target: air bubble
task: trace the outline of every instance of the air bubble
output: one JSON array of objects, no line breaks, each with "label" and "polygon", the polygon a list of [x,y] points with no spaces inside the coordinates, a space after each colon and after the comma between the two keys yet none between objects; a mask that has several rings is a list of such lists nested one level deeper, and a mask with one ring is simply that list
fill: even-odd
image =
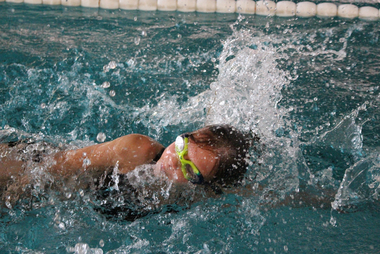
[{"label": "air bubble", "polygon": [[104,133],[100,132],[99,134],[98,132],[97,138],[96,138],[98,142],[104,142],[106,139],[106,135]]},{"label": "air bubble", "polygon": [[102,247],[104,247],[104,240],[102,238],[99,242],[99,246]]},{"label": "air bubble", "polygon": [[104,84],[101,85],[102,88],[109,88],[110,86],[110,82],[106,81],[102,83]]},{"label": "air bubble", "polygon": [[110,96],[113,97],[117,94],[116,93],[114,90],[111,90],[109,93]]}]

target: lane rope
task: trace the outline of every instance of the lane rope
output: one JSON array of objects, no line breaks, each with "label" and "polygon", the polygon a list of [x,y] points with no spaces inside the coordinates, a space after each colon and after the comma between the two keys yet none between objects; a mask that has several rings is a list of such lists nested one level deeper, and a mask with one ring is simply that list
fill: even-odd
[{"label": "lane rope", "polygon": [[253,14],[265,16],[269,16],[290,17],[295,16],[305,18],[317,16],[318,17],[338,17],[350,19],[357,18],[374,21],[379,20],[380,12],[377,8],[369,6],[359,7],[353,4],[338,4],[325,2],[317,4],[307,1],[296,3],[289,1],[281,1],[277,2],[271,1],[236,0],[0,0],[0,2],[24,3],[29,4],[59,5],[68,6],[79,6],[92,8],[115,9],[153,11],[178,11],[183,12],[222,13],[232,13]]}]

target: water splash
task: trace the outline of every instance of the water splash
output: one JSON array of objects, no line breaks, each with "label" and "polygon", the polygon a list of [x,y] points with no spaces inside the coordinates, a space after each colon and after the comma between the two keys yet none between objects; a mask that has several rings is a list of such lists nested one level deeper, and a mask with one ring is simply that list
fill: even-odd
[{"label": "water splash", "polygon": [[332,204],[332,208],[339,211],[348,211],[358,209],[363,205],[370,203],[374,201],[379,201],[380,187],[380,155],[376,153],[368,157],[359,161],[346,170],[344,177]]}]

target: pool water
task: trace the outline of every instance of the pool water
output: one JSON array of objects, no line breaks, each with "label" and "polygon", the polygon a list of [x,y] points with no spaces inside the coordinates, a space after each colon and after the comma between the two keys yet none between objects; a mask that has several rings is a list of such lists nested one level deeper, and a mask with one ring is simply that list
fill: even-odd
[{"label": "pool water", "polygon": [[[378,22],[338,19],[261,17],[252,15],[130,11],[24,5],[0,3],[0,142],[7,142],[27,138],[65,147],[79,147],[109,140],[131,133],[140,133],[151,136],[165,145],[170,144],[178,134],[200,128],[206,124],[227,123],[260,136],[263,145],[260,158],[253,152],[252,162],[241,187],[213,198],[206,197],[176,212],[152,214],[133,221],[120,221],[109,219],[95,210],[89,196],[80,191],[63,193],[66,198],[60,198],[48,193],[45,201],[35,202],[30,210],[24,207],[1,208],[0,248],[2,253],[268,253],[379,253],[380,216],[379,211],[380,158],[379,153],[380,118],[378,112],[380,104],[379,85],[380,81],[379,46],[380,26]],[[296,193],[308,193],[307,201],[288,201]],[[324,197],[326,202],[312,202],[314,197]],[[39,175],[39,182],[53,181]]]}]

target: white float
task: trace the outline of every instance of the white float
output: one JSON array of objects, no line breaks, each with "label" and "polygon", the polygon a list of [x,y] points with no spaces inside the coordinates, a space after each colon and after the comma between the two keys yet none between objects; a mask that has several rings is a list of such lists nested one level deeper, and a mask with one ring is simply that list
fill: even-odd
[{"label": "white float", "polygon": [[221,13],[235,13],[236,11],[236,4],[235,0],[217,0],[216,5],[216,12]]},{"label": "white float", "polygon": [[61,0],[42,0],[42,3],[45,5],[61,5]]},{"label": "white float", "polygon": [[344,5],[339,5],[338,10],[338,15],[339,17],[348,18],[354,18],[358,17],[359,13],[359,9],[357,6],[350,4],[342,4]]},{"label": "white float", "polygon": [[138,9],[139,0],[119,0],[119,7],[120,9],[129,10],[134,10]]},{"label": "white float", "polygon": [[296,14],[298,17],[302,17],[306,18],[307,17],[311,17],[316,16],[317,10],[317,6],[315,3],[309,2],[301,2],[297,4]]},{"label": "white float", "polygon": [[6,2],[17,3],[22,3],[25,1],[23,0],[6,0]]},{"label": "white float", "polygon": [[238,13],[253,14],[255,13],[256,9],[256,2],[252,0],[238,0],[236,3],[236,10]]},{"label": "white float", "polygon": [[259,15],[275,15],[276,10],[276,6],[275,2],[271,1],[257,1],[256,4],[256,14]]},{"label": "white float", "polygon": [[216,0],[197,0],[196,10],[199,12],[215,12],[216,10]]},{"label": "white float", "polygon": [[317,16],[322,17],[333,17],[337,16],[337,7],[335,4],[331,3],[321,3],[317,5]]},{"label": "white float", "polygon": [[[80,6],[81,4],[81,0],[61,0],[61,4],[64,6]],[[25,0],[25,2],[27,1],[29,0]]]},{"label": "white float", "polygon": [[99,0],[81,0],[81,6],[86,7],[94,8],[98,8],[99,6]]},{"label": "white float", "polygon": [[183,12],[192,12],[196,11],[196,6],[197,0],[178,0],[177,3],[177,10]]},{"label": "white float", "polygon": [[359,17],[360,19],[369,20],[378,20],[379,18],[379,10],[377,8],[371,7],[361,7],[359,10]]},{"label": "white float", "polygon": [[279,1],[281,2],[277,2],[276,11],[276,16],[283,17],[290,17],[295,15],[296,11],[296,5],[294,2],[288,1]]},{"label": "white float", "polygon": [[158,0],[157,3],[157,9],[163,11],[173,11],[177,10],[177,0]]},{"label": "white float", "polygon": [[29,4],[42,4],[42,0],[24,0],[24,3]]},{"label": "white float", "polygon": [[[100,2],[99,7],[105,9],[118,9],[119,7],[119,0],[100,0]],[[61,0],[63,1],[65,0]]]},{"label": "white float", "polygon": [[157,0],[139,0],[139,4],[138,8],[139,10],[148,11],[153,11],[157,10]]}]

